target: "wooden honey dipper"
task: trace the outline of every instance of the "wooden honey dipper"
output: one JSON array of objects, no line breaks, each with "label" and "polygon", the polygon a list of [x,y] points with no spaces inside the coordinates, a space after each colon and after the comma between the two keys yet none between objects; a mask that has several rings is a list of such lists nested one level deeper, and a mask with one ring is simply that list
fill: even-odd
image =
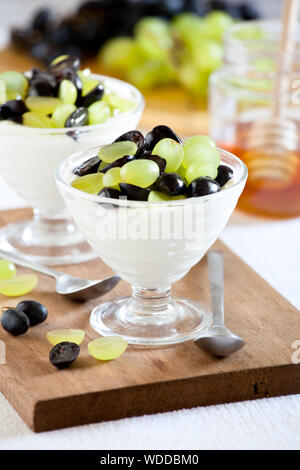
[{"label": "wooden honey dipper", "polygon": [[296,153],[298,140],[298,133],[296,124],[285,117],[285,98],[289,90],[290,82],[289,73],[291,69],[296,43],[296,34],[300,4],[300,0],[285,0],[283,9],[282,22],[282,30],[280,44],[280,50],[277,75],[275,83],[275,93],[271,119],[260,120],[256,121],[252,126],[249,132],[245,160],[249,170],[249,180],[253,182],[260,180],[273,180],[276,185],[279,183],[285,185],[289,183],[295,174],[299,160]]}]

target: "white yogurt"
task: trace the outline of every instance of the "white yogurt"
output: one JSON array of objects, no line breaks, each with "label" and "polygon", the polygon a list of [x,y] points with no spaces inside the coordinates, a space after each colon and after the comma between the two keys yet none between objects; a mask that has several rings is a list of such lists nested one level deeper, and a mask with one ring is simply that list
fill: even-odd
[{"label": "white yogurt", "polygon": [[117,117],[109,119],[106,123],[94,126],[86,126],[78,129],[79,134],[76,140],[65,133],[71,129],[39,129],[26,127],[7,121],[0,121],[0,174],[17,193],[32,207],[51,217],[63,214],[65,210],[65,205],[56,187],[54,175],[56,168],[60,162],[73,153],[88,147],[110,143],[121,134],[135,128],[140,119],[143,108],[143,98],[135,88],[124,82],[112,78],[93,75],[103,81],[106,88],[124,98],[135,100],[138,107],[132,111],[122,114]]},{"label": "white yogurt", "polygon": [[[147,289],[151,289],[169,286],[183,277],[204,255],[217,238],[225,226],[236,204],[245,184],[244,169],[241,163],[232,159],[234,164],[235,181],[240,183],[211,196],[167,203],[154,203],[128,202],[128,207],[123,208],[126,202],[109,201],[118,206],[109,208],[99,204],[99,198],[89,195],[70,187],[70,182],[73,178],[72,169],[78,164],[88,159],[92,154],[91,152],[80,159],[68,159],[61,168],[58,186],[65,200],[71,214],[76,224],[92,247],[107,264],[124,279],[134,285]],[[223,162],[228,165],[228,160]],[[101,201],[106,202],[103,197]]]}]

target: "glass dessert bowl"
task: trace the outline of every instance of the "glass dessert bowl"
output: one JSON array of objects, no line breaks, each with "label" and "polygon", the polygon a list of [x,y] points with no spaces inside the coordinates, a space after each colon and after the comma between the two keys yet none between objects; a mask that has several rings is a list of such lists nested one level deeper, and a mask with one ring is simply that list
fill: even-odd
[{"label": "glass dessert bowl", "polygon": [[69,155],[91,145],[100,145],[108,143],[120,134],[120,130],[124,132],[136,126],[140,119],[144,105],[143,97],[137,89],[125,82],[112,78],[94,74],[89,77],[102,82],[105,89],[121,98],[135,102],[136,106],[132,109],[110,118],[105,122],[99,124],[74,127],[48,128],[29,127],[6,120],[0,120],[0,174],[7,182],[24,200],[27,204],[33,208],[34,215],[33,219],[11,224],[0,229],[0,247],[8,251],[16,251],[35,261],[50,265],[68,264],[86,261],[95,257],[93,252],[73,223],[69,215],[63,200],[57,189],[54,176],[57,165]]},{"label": "glass dessert bowl", "polygon": [[220,150],[221,163],[233,169],[233,178],[219,192],[205,196],[178,200],[155,202],[113,199],[99,195],[89,194],[71,186],[74,176],[73,170],[97,154],[100,148],[93,148],[75,154],[66,159],[58,168],[56,174],[57,185],[77,226],[93,249],[101,259],[125,280],[132,285],[132,297],[115,299],[101,304],[92,310],[90,322],[93,328],[103,336],[120,335],[131,344],[146,346],[161,346],[174,344],[194,339],[211,326],[211,314],[197,302],[182,298],[172,298],[171,293],[171,285],[181,279],[205,254],[221,233],[234,209],[246,183],[247,169],[241,160],[224,150]]}]

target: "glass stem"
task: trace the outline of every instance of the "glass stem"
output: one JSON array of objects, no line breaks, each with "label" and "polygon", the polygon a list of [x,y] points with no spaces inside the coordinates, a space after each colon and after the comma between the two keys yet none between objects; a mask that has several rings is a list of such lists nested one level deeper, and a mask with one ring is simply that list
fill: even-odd
[{"label": "glass stem", "polygon": [[174,309],[174,303],[173,299],[171,295],[171,288],[169,287],[166,288],[148,289],[141,288],[137,286],[132,286],[132,291],[131,302],[129,308],[132,313],[136,316],[145,317],[152,316],[150,317],[157,316],[156,317],[160,316],[169,315],[173,313]]}]

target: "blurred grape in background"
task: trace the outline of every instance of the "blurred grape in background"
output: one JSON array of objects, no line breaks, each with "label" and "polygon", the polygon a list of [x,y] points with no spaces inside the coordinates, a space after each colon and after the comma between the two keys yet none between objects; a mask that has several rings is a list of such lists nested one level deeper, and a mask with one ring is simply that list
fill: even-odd
[{"label": "blurred grape in background", "polygon": [[[214,0],[93,0],[82,3],[63,14],[58,14],[55,6],[58,2],[51,2],[51,7],[40,8],[34,12],[32,18],[24,23],[18,18],[11,31],[11,43],[15,48],[26,52],[38,61],[48,63],[61,54],[71,54],[86,60],[97,58],[97,65],[106,73],[124,78],[144,91],[156,87],[177,83],[201,100],[205,100],[209,75],[222,64],[223,51],[222,38],[225,31],[236,21],[258,19],[261,13],[252,1]],[[27,1],[22,1],[22,12]],[[35,5],[43,3],[35,1]]]}]

